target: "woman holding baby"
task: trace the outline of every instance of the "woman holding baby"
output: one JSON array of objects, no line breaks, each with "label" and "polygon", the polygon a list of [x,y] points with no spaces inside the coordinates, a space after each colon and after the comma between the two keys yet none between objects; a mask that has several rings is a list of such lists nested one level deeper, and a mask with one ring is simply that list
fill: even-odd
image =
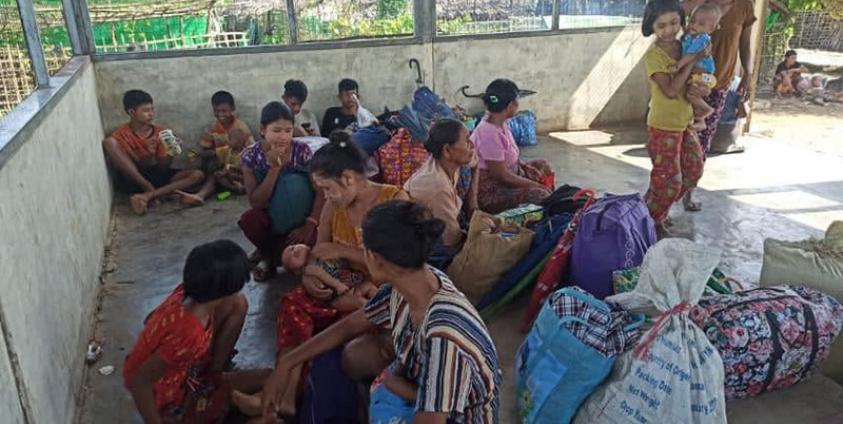
[{"label": "woman holding baby", "polygon": [[[327,202],[322,211],[317,232],[317,242],[312,250],[302,245],[294,245],[287,248],[282,256],[282,263],[287,270],[302,273],[302,284],[283,297],[277,318],[277,350],[279,357],[346,315],[364,306],[372,293],[364,258],[361,224],[366,213],[376,205],[395,199],[408,200],[408,196],[403,190],[395,186],[373,183],[366,178],[366,156],[345,132],[333,132],[329,144],[317,151],[310,163],[310,171],[315,187],[324,192]],[[279,406],[283,415],[295,415],[296,392],[291,390],[286,393],[284,399]],[[291,373],[291,385],[295,388],[302,373],[299,367]]]}]

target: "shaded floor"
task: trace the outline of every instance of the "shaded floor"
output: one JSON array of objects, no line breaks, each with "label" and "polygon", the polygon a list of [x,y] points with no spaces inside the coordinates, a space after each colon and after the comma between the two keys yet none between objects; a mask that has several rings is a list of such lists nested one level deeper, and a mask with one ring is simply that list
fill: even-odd
[{"label": "shaded floor", "polygon": [[[762,242],[766,236],[792,240],[820,235],[831,219],[843,219],[843,158],[821,154],[791,146],[765,145],[762,139],[749,139],[747,154],[710,158],[698,195],[705,209],[695,215],[673,210],[678,235],[723,249],[722,268],[730,275],[751,285],[757,281],[761,266]],[[164,298],[179,281],[182,263],[191,246],[221,237],[230,238],[251,248],[236,226],[237,215],[247,207],[244,198],[220,202],[212,201],[203,208],[183,210],[167,204],[145,217],[134,217],[123,204],[116,204],[116,235],[112,249],[113,272],[106,273],[96,335],[105,341],[105,355],[96,366],[115,365],[118,371],[108,377],[97,374],[96,367],[89,369],[82,423],[138,422],[130,396],[121,386],[122,359],[131,347],[146,314]],[[646,190],[650,163],[643,148],[644,133],[637,128],[555,134],[541,139],[539,146],[522,150],[525,157],[549,159],[557,171],[557,181],[617,193]],[[843,389],[827,380],[817,378],[799,387],[748,402],[729,405],[732,422],[826,423],[843,421]],[[283,276],[274,284],[249,283],[245,290],[251,305],[246,327],[238,345],[238,367],[264,367],[273,365],[276,308],[280,295],[294,283]],[[499,351],[505,382],[503,393],[504,422],[515,422],[512,369],[514,354],[523,337],[519,330],[526,298],[521,298],[489,325]]]}]

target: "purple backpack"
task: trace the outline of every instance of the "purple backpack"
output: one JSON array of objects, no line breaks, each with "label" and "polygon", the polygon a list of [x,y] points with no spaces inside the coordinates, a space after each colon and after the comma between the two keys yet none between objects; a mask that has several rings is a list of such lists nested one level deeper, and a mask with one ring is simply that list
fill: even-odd
[{"label": "purple backpack", "polygon": [[617,270],[641,265],[646,251],[657,241],[654,222],[645,203],[638,193],[623,195],[607,194],[588,208],[583,215],[573,244],[570,271],[570,282],[601,299],[613,294],[612,273]]}]

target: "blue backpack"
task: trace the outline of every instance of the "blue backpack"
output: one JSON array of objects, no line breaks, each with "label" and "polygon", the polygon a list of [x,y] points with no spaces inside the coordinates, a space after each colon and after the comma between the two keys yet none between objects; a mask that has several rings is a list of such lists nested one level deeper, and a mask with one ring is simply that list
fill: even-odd
[{"label": "blue backpack", "polygon": [[452,109],[437,95],[427,87],[422,86],[415,91],[413,101],[400,110],[398,120],[401,126],[407,129],[415,141],[423,142],[427,140],[430,126],[433,121],[446,118],[457,118]]},{"label": "blue backpack", "polygon": [[520,111],[512,118],[508,122],[509,127],[518,146],[533,146],[537,144],[536,125],[536,115],[531,111]]}]

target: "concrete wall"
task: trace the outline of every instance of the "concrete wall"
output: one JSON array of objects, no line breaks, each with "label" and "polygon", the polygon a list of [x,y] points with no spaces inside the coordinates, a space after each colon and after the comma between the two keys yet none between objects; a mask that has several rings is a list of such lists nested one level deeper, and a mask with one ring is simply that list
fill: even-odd
[{"label": "concrete wall", "polygon": [[[33,119],[12,143],[19,146],[0,167],[0,265],[0,316],[3,320],[3,338],[0,347],[0,422],[22,422],[21,401],[28,404],[26,413],[31,423],[66,423],[72,421],[84,371],[84,352],[93,316],[112,198],[100,142],[103,138],[93,66],[86,58],[76,58],[81,67],[76,75],[69,80],[67,90],[46,102],[49,106]],[[17,358],[16,382],[11,380],[9,358]],[[30,98],[36,110],[44,106],[39,98]]]},{"label": "concrete wall", "polygon": [[408,60],[415,57],[421,61],[425,82],[452,103],[460,103],[474,111],[483,109],[480,102],[457,94],[456,89],[469,84],[474,91],[482,91],[493,78],[508,77],[524,87],[538,91],[537,95],[524,100],[523,107],[534,110],[538,114],[540,131],[587,128],[596,122],[608,124],[640,119],[646,110],[647,88],[639,63],[649,41],[642,38],[636,26],[581,33],[546,35],[512,38],[437,40],[433,43],[317,50],[272,52],[250,54],[100,61],[96,65],[98,90],[105,129],[110,131],[126,119],[121,106],[122,92],[137,87],[148,91],[155,97],[159,121],[171,127],[188,139],[195,139],[212,120],[209,96],[217,89],[227,89],[235,95],[241,117],[254,128],[260,107],[268,101],[280,98],[285,79],[302,78],[310,88],[311,96],[306,107],[319,115],[328,107],[335,105],[336,83],[344,76],[359,80],[363,104],[377,114],[386,106],[395,110],[410,101],[416,74],[408,68]]},{"label": "concrete wall", "polygon": [[[646,82],[642,72],[637,66],[651,41],[642,37],[638,28],[631,26],[623,29],[616,28],[598,32],[542,36],[538,37],[476,40],[469,39],[455,42],[439,42],[433,46],[435,84],[437,91],[447,99],[467,103],[465,98],[454,93],[463,85],[470,85],[473,92],[481,92],[491,80],[501,77],[512,79],[522,88],[534,90],[537,94],[524,99],[520,108],[534,110],[538,117],[538,127],[541,132],[564,129],[585,129],[595,124],[596,119],[606,108],[615,112],[610,116],[603,116],[600,123],[609,124],[639,119],[644,113],[648,97]],[[470,100],[473,109],[483,109],[480,100]]]},{"label": "concrete wall", "polygon": [[410,58],[420,59],[423,69],[430,69],[429,47],[418,44],[411,45],[231,55],[98,62],[96,67],[98,89],[105,130],[109,132],[127,120],[122,107],[122,95],[127,89],[138,88],[148,91],[155,100],[157,118],[161,124],[169,126],[188,140],[195,140],[204,128],[214,122],[209,98],[217,90],[229,90],[235,97],[239,116],[247,122],[254,132],[258,131],[260,108],[271,100],[280,100],[284,82],[289,78],[303,79],[307,84],[310,92],[306,107],[320,116],[326,108],[337,104],[337,84],[343,77],[353,77],[359,81],[361,102],[375,114],[382,113],[384,106],[397,110],[411,97],[415,87],[415,73],[410,71],[407,63]]}]

